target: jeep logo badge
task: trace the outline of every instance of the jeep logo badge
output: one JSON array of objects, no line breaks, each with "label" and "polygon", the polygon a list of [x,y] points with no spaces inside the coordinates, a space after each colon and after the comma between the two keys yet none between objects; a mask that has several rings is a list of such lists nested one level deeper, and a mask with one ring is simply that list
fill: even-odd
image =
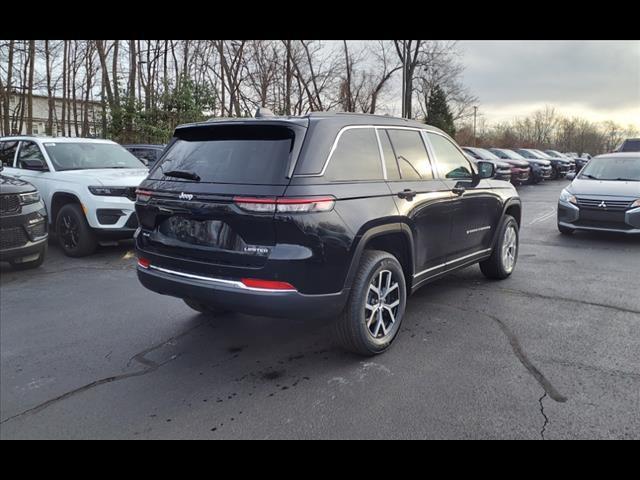
[{"label": "jeep logo badge", "polygon": [[193,198],[193,194],[189,194],[182,192],[181,192],[179,196],[179,199],[186,200],[192,200]]}]

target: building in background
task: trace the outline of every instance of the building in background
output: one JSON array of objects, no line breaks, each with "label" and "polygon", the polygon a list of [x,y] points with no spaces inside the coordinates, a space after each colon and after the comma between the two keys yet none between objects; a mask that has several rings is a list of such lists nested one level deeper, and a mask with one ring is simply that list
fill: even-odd
[{"label": "building in background", "polygon": [[[102,136],[102,107],[99,101],[85,101],[78,99],[74,102],[71,98],[66,100],[64,127],[62,120],[63,99],[59,97],[54,97],[54,109],[51,136],[66,136],[75,137],[82,136],[91,137]],[[27,128],[29,120],[27,116],[27,99],[25,94],[14,92],[10,95],[9,110],[9,119],[10,131],[1,134],[20,135],[27,134]],[[32,94],[33,108],[32,135],[46,135],[49,116],[49,98],[45,95]],[[0,126],[4,125],[4,121],[0,121]],[[87,119],[85,124],[85,111]]]}]

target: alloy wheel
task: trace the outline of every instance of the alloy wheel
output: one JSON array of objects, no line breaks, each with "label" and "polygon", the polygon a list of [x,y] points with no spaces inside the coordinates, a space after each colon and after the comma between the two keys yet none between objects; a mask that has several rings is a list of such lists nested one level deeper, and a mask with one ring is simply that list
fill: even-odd
[{"label": "alloy wheel", "polygon": [[505,231],[503,244],[502,247],[502,259],[504,268],[507,273],[511,273],[514,267],[516,259],[517,251],[517,235],[515,227],[513,225],[509,225]]},{"label": "alloy wheel", "polygon": [[66,248],[72,250],[78,247],[79,239],[79,226],[77,220],[71,214],[62,216],[58,226],[58,234]]},{"label": "alloy wheel", "polygon": [[368,332],[374,339],[379,340],[383,339],[391,334],[397,319],[397,315],[400,307],[400,290],[398,281],[394,278],[394,274],[389,270],[382,270],[376,275],[371,280],[367,294],[365,306],[365,319]]}]

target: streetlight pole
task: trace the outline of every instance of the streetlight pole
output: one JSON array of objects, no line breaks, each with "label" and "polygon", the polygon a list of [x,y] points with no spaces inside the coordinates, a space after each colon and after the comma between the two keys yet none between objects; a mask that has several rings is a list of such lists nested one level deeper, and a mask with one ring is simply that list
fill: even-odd
[{"label": "streetlight pole", "polygon": [[473,107],[474,111],[474,120],[473,129],[474,143],[474,147],[477,146],[476,126],[476,122],[477,112],[478,107],[476,106]]}]

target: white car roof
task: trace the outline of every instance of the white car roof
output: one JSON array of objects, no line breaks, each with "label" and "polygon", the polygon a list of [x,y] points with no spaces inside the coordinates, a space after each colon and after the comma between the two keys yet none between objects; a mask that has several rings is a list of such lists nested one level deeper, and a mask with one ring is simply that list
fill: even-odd
[{"label": "white car roof", "polygon": [[640,152],[611,152],[613,153],[609,153],[601,154],[595,157],[592,159],[599,158],[640,158]]},{"label": "white car roof", "polygon": [[35,136],[22,136],[14,135],[16,136],[0,137],[0,141],[14,141],[25,140],[34,141],[38,143],[98,143],[117,144],[111,140],[95,138],[66,137]]}]

